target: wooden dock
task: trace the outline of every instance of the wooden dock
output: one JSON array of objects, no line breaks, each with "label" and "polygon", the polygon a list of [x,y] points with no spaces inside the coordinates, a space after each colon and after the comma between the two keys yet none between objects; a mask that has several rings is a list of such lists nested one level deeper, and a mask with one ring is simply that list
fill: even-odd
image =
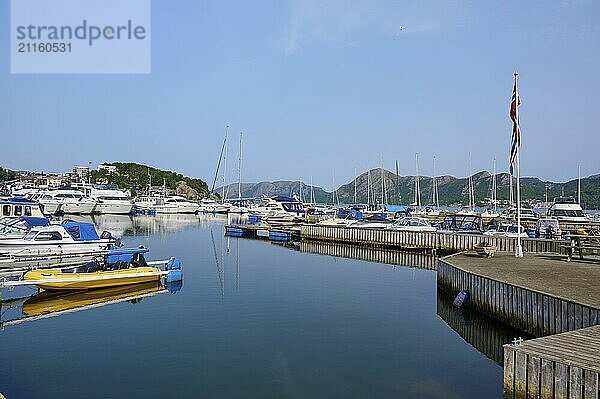
[{"label": "wooden dock", "polygon": [[600,316],[600,263],[579,261],[567,262],[565,256],[528,254],[523,258],[516,258],[511,253],[499,254],[492,258],[481,258],[472,253],[464,253],[440,259],[438,267],[438,287],[455,296],[460,290],[468,290],[470,294],[468,305],[505,323],[537,337],[569,331],[599,324]]},{"label": "wooden dock", "polygon": [[459,308],[453,305],[453,298],[442,291],[438,289],[437,296],[437,315],[454,331],[469,344],[490,359],[502,366],[503,362],[503,345],[511,341],[516,337],[523,334],[505,324],[498,321],[477,311],[466,308]]},{"label": "wooden dock", "polygon": [[438,257],[430,254],[424,254],[420,252],[411,252],[392,249],[385,249],[362,246],[329,242],[306,240],[302,240],[300,244],[300,251],[321,254],[331,256],[347,258],[394,265],[399,265],[419,268],[432,270],[436,270]]},{"label": "wooden dock", "polygon": [[509,399],[524,398],[563,399],[600,399],[599,377],[600,373],[600,326],[595,326],[578,330],[526,341],[521,344],[509,344],[504,346],[504,396]]},{"label": "wooden dock", "polygon": [[[301,225],[300,230],[300,235],[302,239],[316,240],[361,245],[409,249],[419,249],[433,251],[458,251],[473,250],[476,246],[485,242],[495,246],[498,251],[515,252],[516,238],[498,237],[470,234],[439,232],[408,232],[386,229],[349,228],[335,226]],[[533,253],[560,253],[565,251],[561,246],[567,245],[569,241],[540,239],[523,239],[522,243],[524,252]]]}]

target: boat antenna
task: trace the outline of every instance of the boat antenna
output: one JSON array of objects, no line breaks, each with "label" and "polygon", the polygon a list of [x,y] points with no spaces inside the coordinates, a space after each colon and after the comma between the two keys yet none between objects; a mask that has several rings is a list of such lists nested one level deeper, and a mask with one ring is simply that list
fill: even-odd
[{"label": "boat antenna", "polygon": [[225,134],[225,135],[222,146],[216,170],[215,175],[211,189],[211,193],[215,191],[214,190],[216,182],[220,168],[221,163],[225,148],[228,133],[229,125],[226,125]]}]

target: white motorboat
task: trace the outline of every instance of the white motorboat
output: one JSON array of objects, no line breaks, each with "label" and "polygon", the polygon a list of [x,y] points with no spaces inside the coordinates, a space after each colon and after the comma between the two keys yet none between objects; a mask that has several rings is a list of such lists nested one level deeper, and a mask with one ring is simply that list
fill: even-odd
[{"label": "white motorboat", "polygon": [[94,209],[94,214],[128,214],[132,211],[134,204],[129,198],[128,192],[116,189],[98,188],[95,187],[91,189],[90,196],[93,199],[97,201],[96,207]]},{"label": "white motorboat", "polygon": [[40,199],[40,203],[45,206],[47,199],[45,198],[49,195],[50,199],[57,200],[61,205],[61,210],[66,214],[90,214],[93,212],[96,205],[96,201],[88,197],[80,191],[68,187],[48,191],[44,197]]},{"label": "white motorboat", "polygon": [[[520,218],[522,222],[529,222],[536,223],[539,218],[533,211],[531,208],[520,207]],[[510,221],[517,221],[517,208],[510,208],[504,212],[501,216]]]},{"label": "white motorboat", "polygon": [[436,230],[427,219],[419,217],[406,217],[396,221],[387,228],[401,231],[429,232],[435,232]]},{"label": "white motorboat", "polygon": [[174,195],[165,197],[157,196],[147,196],[139,197],[135,202],[135,207],[138,209],[148,211],[154,211],[158,214],[188,214],[195,213],[199,210],[199,206],[197,203],[189,201],[185,198],[181,196]]},{"label": "white motorboat", "polygon": [[505,234],[504,232],[504,236],[510,238],[518,238],[519,236],[522,238],[529,238],[525,228],[523,226],[515,225],[517,224],[513,224],[509,226]]},{"label": "white motorboat", "polygon": [[300,222],[305,220],[305,212],[303,204],[296,198],[285,196],[275,196],[271,197],[263,197],[263,205],[251,207],[250,212],[261,217],[262,220],[271,224],[284,224]]},{"label": "white motorboat", "polygon": [[98,236],[93,224],[68,220],[59,225],[51,225],[44,227],[40,227],[32,228],[23,238],[6,239],[0,240],[0,255],[20,256],[22,257],[31,256],[62,255],[85,253],[91,253],[108,250],[110,245],[115,242],[108,232],[104,232],[102,236]]},{"label": "white motorboat", "polygon": [[222,214],[230,212],[231,208],[232,208],[232,204],[227,202],[219,202],[213,199],[206,198],[201,200],[198,206],[198,212],[207,213],[218,213]]},{"label": "white motorboat", "polygon": [[6,198],[0,198],[0,217],[5,218],[16,218],[24,216],[40,217],[44,217],[43,212],[43,208],[38,202],[22,197],[10,197]]},{"label": "white motorboat", "polygon": [[195,213],[199,207],[197,203],[191,202],[185,198],[181,196],[174,195],[163,198],[159,198],[155,206],[156,213],[163,214],[184,214]]},{"label": "white motorboat", "polygon": [[29,196],[27,197],[33,201],[39,202],[42,206],[42,212],[46,215],[51,215],[60,214],[62,207],[62,202],[56,199],[55,199],[44,190],[27,195]]},{"label": "white motorboat", "polygon": [[559,222],[556,218],[550,217],[545,218],[538,219],[536,230],[536,236],[540,238],[549,239],[560,239],[562,235],[562,231],[560,227]]},{"label": "white motorboat", "polygon": [[554,199],[553,205],[547,210],[547,216],[556,218],[559,222],[582,223],[589,221],[584,214],[581,205],[572,197],[559,197]]},{"label": "white motorboat", "polygon": [[0,239],[21,238],[27,234],[32,228],[48,226],[50,221],[44,217],[20,217],[18,218],[4,218],[0,219]]}]

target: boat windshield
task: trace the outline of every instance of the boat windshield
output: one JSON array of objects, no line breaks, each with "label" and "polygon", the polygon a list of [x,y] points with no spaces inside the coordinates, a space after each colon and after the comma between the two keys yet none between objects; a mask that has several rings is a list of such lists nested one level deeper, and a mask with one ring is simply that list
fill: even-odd
[{"label": "boat windshield", "polygon": [[26,240],[31,240],[37,235],[39,231],[37,230],[31,230],[22,238]]},{"label": "boat windshield", "polygon": [[555,209],[553,212],[553,216],[572,217],[582,217],[584,213],[580,210],[569,210]]}]

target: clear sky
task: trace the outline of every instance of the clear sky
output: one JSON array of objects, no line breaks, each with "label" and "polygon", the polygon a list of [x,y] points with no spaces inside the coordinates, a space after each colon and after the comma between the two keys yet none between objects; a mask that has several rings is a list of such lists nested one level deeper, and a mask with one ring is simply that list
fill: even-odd
[{"label": "clear sky", "polygon": [[466,176],[470,152],[474,171],[491,168],[493,156],[498,158],[498,171],[506,171],[511,128],[508,112],[514,70],[520,73],[522,148],[522,174],[558,181],[576,178],[578,161],[584,175],[600,173],[598,117],[600,103],[600,2],[596,1],[353,1],[248,1],[152,0],[152,72],[147,75],[11,75],[9,57],[9,0],[0,1],[0,133],[0,165],[14,169],[66,171],[73,165],[110,161],[134,161],[176,171],[211,182],[227,123],[231,126],[228,167],[238,162],[238,132],[244,131],[244,181],[301,178],[330,189],[334,171],[337,185],[351,180],[355,172],[382,164],[393,171],[395,159],[399,160],[401,174],[414,174],[414,153],[419,152],[421,174],[431,174],[433,155],[437,157],[437,173]]}]

